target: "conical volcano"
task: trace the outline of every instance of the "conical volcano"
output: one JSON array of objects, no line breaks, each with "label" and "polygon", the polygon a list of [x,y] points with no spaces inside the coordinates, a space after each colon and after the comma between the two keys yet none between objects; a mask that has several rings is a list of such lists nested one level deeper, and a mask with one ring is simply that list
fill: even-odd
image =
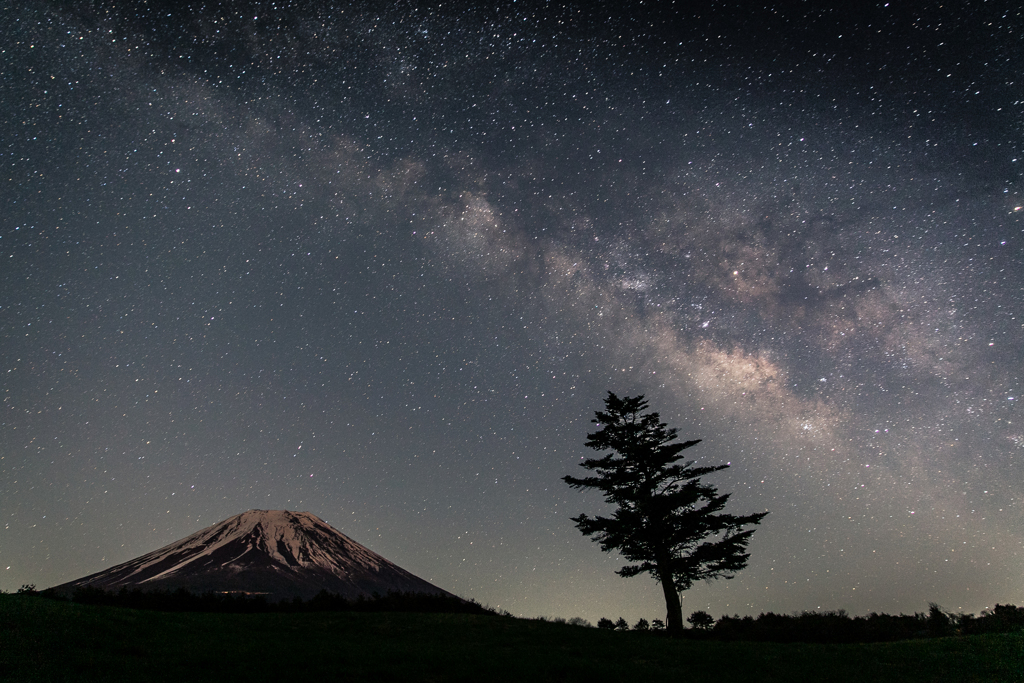
[{"label": "conical volcano", "polygon": [[216,592],[264,594],[273,601],[297,597],[307,599],[324,590],[350,599],[392,592],[416,593],[449,596],[447,592],[412,574],[349,538],[308,512],[251,510],[225,520],[157,550],[106,570],[54,587],[58,593],[69,594],[77,587],[95,587],[106,591],[131,590],[175,590],[183,588],[195,593]]}]

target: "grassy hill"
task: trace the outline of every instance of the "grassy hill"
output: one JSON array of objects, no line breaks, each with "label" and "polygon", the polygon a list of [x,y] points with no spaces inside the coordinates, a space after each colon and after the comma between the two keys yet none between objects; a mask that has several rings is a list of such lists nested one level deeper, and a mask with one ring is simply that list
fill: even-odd
[{"label": "grassy hill", "polygon": [[823,645],[671,640],[643,633],[610,631],[498,616],[396,613],[227,614],[154,612],[66,603],[36,597],[0,594],[0,681],[281,681],[298,678],[338,681],[632,681],[710,682],[754,681],[1024,681],[1024,633],[1013,633],[856,645]]}]

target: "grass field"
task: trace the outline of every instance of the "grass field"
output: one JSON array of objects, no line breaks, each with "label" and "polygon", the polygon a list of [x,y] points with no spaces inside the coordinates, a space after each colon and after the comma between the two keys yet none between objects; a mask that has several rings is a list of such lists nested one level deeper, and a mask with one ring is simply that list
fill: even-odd
[{"label": "grass field", "polygon": [[151,612],[64,603],[36,597],[0,594],[0,681],[281,681],[304,677],[316,681],[653,681],[724,683],[730,681],[1024,681],[1024,633],[1000,634],[860,645],[823,645],[671,640],[643,633],[607,631],[546,622],[493,616],[393,613],[221,614]]}]

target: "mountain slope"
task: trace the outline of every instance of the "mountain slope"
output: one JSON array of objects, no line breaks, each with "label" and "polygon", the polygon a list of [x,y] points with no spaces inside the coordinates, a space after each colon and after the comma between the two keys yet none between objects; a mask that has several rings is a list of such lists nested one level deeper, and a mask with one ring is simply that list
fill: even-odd
[{"label": "mountain slope", "polygon": [[251,510],[225,520],[157,550],[106,570],[54,587],[58,593],[69,594],[76,588],[88,586],[114,592],[122,588],[148,590],[174,590],[182,588],[198,593],[210,591],[223,592],[265,593],[271,601],[296,597],[307,599],[323,590],[349,598],[393,591],[450,595],[357,543],[308,512]]}]

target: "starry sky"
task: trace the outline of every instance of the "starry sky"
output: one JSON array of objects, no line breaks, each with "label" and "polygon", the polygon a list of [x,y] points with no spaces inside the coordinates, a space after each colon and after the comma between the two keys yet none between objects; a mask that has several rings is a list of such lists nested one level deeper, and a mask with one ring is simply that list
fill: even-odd
[{"label": "starry sky", "polygon": [[1010,2],[856,3],[840,10],[812,2],[750,3],[559,3],[275,2],[29,2],[1,11],[0,84],[0,589],[55,585],[126,561],[249,508],[310,511],[349,536],[444,589],[523,616],[664,618],[661,589],[650,577],[619,578],[620,560],[578,533],[569,517],[604,510],[599,494],[573,491],[559,479],[595,453],[582,446],[605,394],[642,395],[683,438],[704,440],[690,452],[701,464],[732,463],[712,478],[737,514],[771,510],[753,538],[749,566],[733,580],[699,585],[684,593],[683,610],[723,614],[845,609],[851,612],[979,611],[998,602],[1024,604],[1024,416],[1019,414],[1024,356],[1024,156],[1024,12]]}]

